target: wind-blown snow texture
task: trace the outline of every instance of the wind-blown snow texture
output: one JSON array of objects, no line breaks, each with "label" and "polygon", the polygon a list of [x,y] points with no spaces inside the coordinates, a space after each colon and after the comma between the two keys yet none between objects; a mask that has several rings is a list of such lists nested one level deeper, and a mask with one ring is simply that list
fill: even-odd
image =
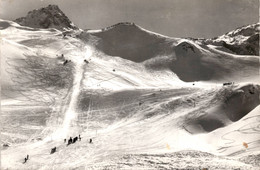
[{"label": "wind-blown snow texture", "polygon": [[[224,35],[211,39],[173,38],[151,32],[133,23],[120,23],[104,29],[84,31],[75,27],[57,6],[51,6],[31,12],[24,18],[15,20],[20,24],[10,21],[0,20],[1,39],[1,112],[1,129],[2,169],[172,169],[176,168],[185,169],[259,169],[260,142],[259,115],[260,99],[258,41],[259,23],[239,28]],[[62,141],[66,138],[78,136],[80,133],[82,140],[68,146]],[[49,154],[52,147],[57,147],[57,152]],[[30,155],[29,161],[23,163],[26,154]],[[89,143],[90,137],[94,143]]]}]

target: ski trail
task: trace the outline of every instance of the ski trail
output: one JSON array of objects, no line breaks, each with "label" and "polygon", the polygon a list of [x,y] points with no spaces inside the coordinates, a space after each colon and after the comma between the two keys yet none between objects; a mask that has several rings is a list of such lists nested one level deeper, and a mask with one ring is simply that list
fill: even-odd
[{"label": "ski trail", "polygon": [[92,52],[91,48],[87,47],[87,51],[85,55],[86,56],[79,55],[71,56],[71,61],[74,65],[74,76],[72,90],[71,94],[67,96],[71,99],[70,100],[69,104],[64,114],[64,119],[62,125],[55,133],[51,135],[51,139],[63,139],[73,135],[75,136],[76,135],[77,137],[79,129],[77,128],[78,113],[76,109],[80,92],[81,90],[81,83],[84,76],[84,65],[87,64],[83,61],[86,59],[88,60],[92,54]]},{"label": "ski trail", "polygon": [[63,132],[62,136],[65,137],[68,133],[71,125],[72,127],[73,125],[73,129],[77,127],[75,127],[76,122],[75,121],[77,120],[78,112],[76,111],[76,107],[78,99],[78,97],[80,93],[80,86],[83,75],[83,64],[80,64],[85,62],[83,62],[79,63],[78,62],[75,66],[75,72],[74,81],[72,89],[73,90],[71,94],[71,100],[69,104],[68,109],[66,110],[64,119],[63,124]]}]

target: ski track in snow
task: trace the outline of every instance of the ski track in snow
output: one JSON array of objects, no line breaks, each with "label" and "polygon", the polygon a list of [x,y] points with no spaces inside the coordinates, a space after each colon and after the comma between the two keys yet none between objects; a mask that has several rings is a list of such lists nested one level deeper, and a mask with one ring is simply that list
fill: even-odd
[{"label": "ski track in snow", "polygon": [[[171,169],[172,167],[194,169],[210,167],[218,169],[229,168],[254,169],[255,167],[230,158],[215,155],[234,156],[252,153],[259,149],[259,141],[253,135],[260,135],[259,115],[250,115],[241,120],[242,127],[236,121],[233,129],[229,126],[219,129],[221,136],[215,137],[214,132],[210,134],[204,134],[192,135],[181,129],[178,123],[174,122],[175,119],[181,120],[182,116],[186,114],[203,112],[214,104],[210,99],[222,89],[222,84],[200,82],[196,82],[194,86],[189,83],[182,83],[173,73],[165,72],[156,75],[146,71],[143,66],[117,58],[109,59],[95,56],[98,52],[90,46],[82,47],[81,43],[70,38],[64,40],[66,45],[55,42],[59,50],[51,49],[53,44],[33,48],[29,47],[42,38],[51,44],[53,35],[58,36],[57,32],[51,34],[47,31],[40,30],[35,33],[24,35],[20,33],[18,37],[9,35],[3,38],[6,46],[16,52],[21,50],[41,56],[45,55],[49,57],[61,50],[72,63],[73,81],[68,91],[62,91],[63,95],[54,102],[56,108],[51,112],[49,124],[45,128],[28,124],[20,128],[34,130],[43,130],[44,138],[37,141],[31,139],[36,138],[38,134],[34,134],[27,142],[15,144],[15,139],[13,145],[2,152],[2,163],[4,168],[13,169],[56,169],[149,169]],[[115,105],[104,100],[99,109],[95,104],[95,98],[104,92],[104,96],[125,90],[126,95],[122,93],[121,97],[118,101],[121,105]],[[32,96],[29,102],[33,102],[37,98],[42,101],[48,101],[48,97],[56,91],[39,87],[37,96]],[[90,92],[90,100],[87,108],[84,112],[77,109],[82,90]],[[82,140],[68,146],[62,142],[64,138],[74,137],[81,134]],[[25,140],[29,136],[12,133],[2,133],[12,138],[16,137]],[[236,137],[240,135],[249,137],[245,141],[249,146],[246,150],[243,146],[241,139]],[[20,44],[26,36],[35,37],[34,41],[26,42],[28,46]],[[6,106],[23,102],[24,98],[18,98],[18,102],[10,101],[4,101]],[[14,67],[13,58],[7,58],[7,66]],[[22,164],[23,158],[27,154],[31,155],[27,164]],[[50,148],[57,147],[57,153],[50,154]],[[205,151],[216,155],[205,154],[198,151]],[[190,150],[194,150],[183,154],[181,150]],[[84,59],[91,60],[89,64],[84,63]],[[93,138],[93,144],[89,144],[89,138]],[[130,90],[138,94],[131,96]],[[40,96],[42,90],[46,96]],[[15,75],[13,70],[6,70]],[[28,70],[20,70],[25,74]],[[39,113],[32,111],[31,115]],[[59,105],[66,103],[63,107]],[[212,141],[219,138],[219,141]],[[113,72],[112,68],[117,68]],[[37,35],[42,34],[47,36]]]}]

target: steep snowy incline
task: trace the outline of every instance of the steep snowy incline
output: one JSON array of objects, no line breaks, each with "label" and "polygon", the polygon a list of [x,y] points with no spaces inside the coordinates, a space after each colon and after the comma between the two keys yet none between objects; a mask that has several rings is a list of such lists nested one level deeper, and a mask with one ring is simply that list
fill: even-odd
[{"label": "steep snowy incline", "polygon": [[221,52],[207,47],[207,46],[194,43],[194,42],[186,40],[181,40],[174,49],[174,53],[170,56],[159,56],[144,62],[147,68],[154,70],[159,70],[167,68],[171,70],[182,80],[186,82],[199,81],[206,81],[221,82],[230,81],[239,82],[248,81],[259,82],[259,79],[256,78],[259,77],[259,58],[256,56],[244,56],[234,55],[227,53]]},{"label": "steep snowy incline", "polygon": [[[95,31],[86,31],[81,33],[78,37],[86,42],[91,43],[100,51],[107,55],[115,57],[120,57],[137,63],[141,63],[145,65],[146,69],[156,72],[156,71],[169,70],[178,76],[181,80],[186,82],[201,81],[208,81],[221,82],[228,81],[245,82],[253,80],[255,82],[259,82],[257,78],[259,75],[259,57],[250,55],[245,55],[243,56],[228,52],[228,50],[221,50],[221,48],[226,48],[222,45],[212,45],[205,43],[207,40],[201,40],[173,38],[160,35],[146,30],[132,23],[120,23],[106,29]],[[253,36],[257,36],[257,31],[253,31],[253,33],[247,33]],[[237,43],[233,43],[234,47],[238,44]],[[253,25],[251,27],[257,27]],[[251,44],[255,43],[247,42]]]},{"label": "steep snowy incline", "polygon": [[[186,84],[177,78],[175,74],[168,70],[153,72],[146,70],[142,64],[135,63],[121,58],[116,58],[105,55],[98,51],[93,47],[88,46],[77,39],[70,36],[64,38],[59,30],[51,29],[33,29],[28,27],[20,26],[13,22],[1,20],[1,26],[9,25],[1,30],[2,39],[1,50],[1,72],[2,98],[1,105],[5,110],[6,120],[3,126],[8,126],[12,118],[12,114],[20,113],[19,118],[23,114],[27,116],[37,115],[41,117],[40,122],[35,128],[41,130],[45,129],[41,135],[33,135],[31,140],[41,139],[56,131],[65,123],[67,127],[71,122],[70,112],[76,112],[75,105],[77,104],[78,96],[82,94],[80,89],[87,90],[94,90],[98,93],[122,90],[127,89],[164,88],[188,86],[193,86],[190,84]],[[4,138],[10,143],[10,136],[16,137],[13,139],[22,142],[18,136],[14,134],[17,131],[23,135],[27,136],[26,131],[21,130],[17,127],[11,128],[5,128],[7,134]],[[31,114],[24,114],[29,104],[44,107],[50,107],[42,115],[38,115],[42,109],[33,109]],[[29,125],[25,127],[31,130],[35,125]],[[90,56],[93,51],[93,56],[90,60],[87,56]],[[17,118],[14,122],[21,123]],[[25,118],[20,120],[26,119],[26,123],[31,123]]]},{"label": "steep snowy incline", "polygon": [[[9,147],[5,147],[2,153],[2,168],[7,169],[83,169],[105,168],[124,169],[152,168],[155,163],[157,169],[164,168],[181,167],[171,162],[176,161],[183,162],[183,167],[198,169],[206,168],[251,169],[257,168],[258,164],[246,163],[234,157],[227,158],[224,156],[246,156],[259,154],[259,118],[260,92],[259,79],[255,80],[259,75],[259,56],[236,55],[222,51],[212,45],[206,45],[200,42],[186,39],[171,38],[153,33],[131,23],[124,23],[99,31],[90,31],[86,32],[72,31],[64,37],[61,31],[53,28],[43,29],[37,29],[19,25],[13,22],[1,20],[0,27],[3,38],[1,44],[1,71],[4,76],[2,93],[7,94],[1,103],[4,112],[1,116],[1,126],[5,131],[2,142],[8,143]],[[70,145],[64,142],[64,138],[74,137],[80,134],[82,139]],[[30,154],[30,159],[26,164],[22,164],[25,154]],[[57,152],[50,154],[50,148],[57,147]],[[222,85],[228,81],[236,82]],[[195,166],[189,163],[194,160]],[[89,138],[94,141],[89,144]]]},{"label": "steep snowy incline", "polygon": [[171,38],[149,32],[136,25],[132,23],[120,23],[105,29],[101,31],[95,32],[91,31],[83,32],[79,37],[87,41],[91,40],[89,37],[96,39],[95,47],[106,54],[112,56],[117,56],[136,62],[141,62],[159,55],[172,55],[172,50],[173,42],[177,42],[178,38]]},{"label": "steep snowy incline", "polygon": [[[68,35],[67,37],[63,38],[61,33],[59,30],[51,29],[42,29],[36,30],[26,27],[20,26],[12,22],[1,20],[2,25],[8,22],[9,26],[1,31],[3,39],[1,43],[4,43],[2,47],[2,65],[1,70],[4,78],[6,77],[3,82],[7,86],[12,85],[13,81],[8,80],[10,76],[7,72],[9,65],[6,65],[7,62],[11,62],[10,67],[14,67],[16,62],[20,61],[20,59],[26,59],[25,55],[36,55],[48,58],[59,67],[71,67],[69,61],[67,66],[62,64],[67,60],[72,60],[73,56],[79,54],[73,54],[75,50],[78,51],[85,48],[85,45],[79,40]],[[97,87],[100,81],[105,87],[107,82],[109,87],[114,89],[118,87],[138,88],[147,87],[169,87],[175,84],[176,85],[183,84],[183,82],[179,80],[175,74],[169,70],[165,69],[160,71],[147,70],[143,65],[143,63],[137,63],[117,57],[112,57],[104,54],[93,47],[89,47],[94,49],[95,53],[95,57],[90,60],[88,65],[82,57],[81,62],[85,63],[83,67],[86,74],[86,78],[90,78],[90,81],[83,81],[87,84],[86,87],[92,86],[91,88]],[[13,50],[5,50],[11,48]],[[60,56],[64,53],[64,57]],[[43,65],[43,63],[39,63],[37,64]],[[37,62],[42,62],[42,59]],[[73,33],[77,35],[77,32]],[[5,45],[6,49],[3,48]],[[112,79],[108,81],[107,79]]]},{"label": "steep snowy incline", "polygon": [[65,107],[64,119],[62,123],[62,126],[57,129],[51,136],[53,136],[55,140],[56,139],[62,139],[67,138],[72,135],[76,136],[79,132],[79,130],[77,126],[78,114],[78,113],[77,109],[79,96],[82,89],[82,84],[84,76],[84,71],[83,67],[85,63],[84,60],[89,60],[92,54],[91,48],[84,47],[86,48],[86,54],[85,56],[79,55],[76,54],[69,58],[73,64],[74,66],[73,73],[74,71],[73,80],[73,85],[72,85],[70,94],[66,96],[69,104],[68,105],[66,109]]}]

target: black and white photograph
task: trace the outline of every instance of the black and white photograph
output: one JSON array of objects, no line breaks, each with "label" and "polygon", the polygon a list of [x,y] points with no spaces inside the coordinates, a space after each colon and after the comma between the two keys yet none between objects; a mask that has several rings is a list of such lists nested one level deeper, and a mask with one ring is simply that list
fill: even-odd
[{"label": "black and white photograph", "polygon": [[0,170],[260,170],[260,104],[259,7],[259,0],[0,0],[1,109],[0,130],[1,152]]}]

